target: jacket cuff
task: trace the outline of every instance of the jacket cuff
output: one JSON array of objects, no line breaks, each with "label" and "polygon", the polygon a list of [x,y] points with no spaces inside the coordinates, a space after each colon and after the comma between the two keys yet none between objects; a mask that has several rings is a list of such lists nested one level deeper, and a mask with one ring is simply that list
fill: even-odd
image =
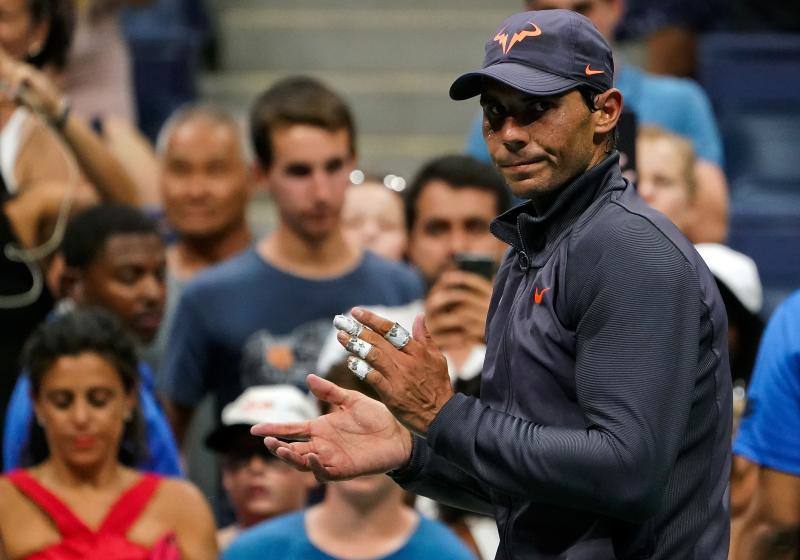
[{"label": "jacket cuff", "polygon": [[476,398],[460,393],[455,393],[440,410],[429,427],[426,442],[433,452],[459,465],[460,460],[468,456],[475,445],[478,424],[485,406]]},{"label": "jacket cuff", "polygon": [[430,451],[424,438],[414,434],[412,441],[412,450],[410,460],[405,466],[387,473],[397,484],[401,485],[411,482],[418,477],[424,468],[429,456]]}]

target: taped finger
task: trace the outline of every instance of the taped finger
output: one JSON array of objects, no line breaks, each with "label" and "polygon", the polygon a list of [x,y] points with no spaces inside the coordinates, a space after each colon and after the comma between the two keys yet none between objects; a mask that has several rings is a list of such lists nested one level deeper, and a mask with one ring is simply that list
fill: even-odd
[{"label": "taped finger", "polygon": [[333,321],[333,324],[336,329],[341,330],[352,336],[358,337],[364,331],[364,326],[353,318],[343,315],[336,315]]},{"label": "taped finger", "polygon": [[395,348],[400,349],[406,346],[411,339],[411,335],[403,326],[396,322],[395,322],[383,337],[392,344]]},{"label": "taped finger", "polygon": [[352,335],[346,345],[346,349],[351,353],[365,360],[373,348],[373,345]]},{"label": "taped finger", "polygon": [[349,356],[347,359],[347,367],[359,380],[364,381],[369,372],[373,369],[368,363],[361,359],[354,356]]}]

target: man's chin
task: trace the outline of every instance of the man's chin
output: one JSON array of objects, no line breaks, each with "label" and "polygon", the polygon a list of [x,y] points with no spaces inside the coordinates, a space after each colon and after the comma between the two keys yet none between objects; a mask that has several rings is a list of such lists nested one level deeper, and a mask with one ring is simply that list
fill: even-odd
[{"label": "man's chin", "polygon": [[507,182],[511,191],[517,198],[524,199],[528,199],[535,198],[553,191],[557,189],[558,185],[553,185],[545,178],[540,178],[531,178],[519,181],[514,181],[508,180]]}]

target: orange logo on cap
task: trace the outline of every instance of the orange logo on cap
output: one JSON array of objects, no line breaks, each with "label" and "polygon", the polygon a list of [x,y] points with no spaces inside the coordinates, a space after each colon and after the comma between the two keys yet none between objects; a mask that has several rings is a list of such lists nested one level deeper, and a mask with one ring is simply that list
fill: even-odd
[{"label": "orange logo on cap", "polygon": [[508,34],[506,33],[504,28],[492,39],[500,45],[504,54],[507,55],[514,46],[518,43],[529,37],[535,37],[541,35],[543,31],[531,21],[527,24],[533,26],[533,30],[523,30],[513,34],[509,43],[508,40]]},{"label": "orange logo on cap", "polygon": [[604,70],[595,70],[591,69],[589,64],[587,64],[585,69],[585,73],[588,77],[589,76],[600,74],[604,74]]}]

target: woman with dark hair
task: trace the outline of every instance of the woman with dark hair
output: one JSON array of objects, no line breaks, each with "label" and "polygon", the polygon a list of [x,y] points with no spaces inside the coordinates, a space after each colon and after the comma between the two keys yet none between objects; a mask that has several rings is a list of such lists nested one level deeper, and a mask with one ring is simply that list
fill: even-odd
[{"label": "woman with dark hair", "polygon": [[104,311],[76,311],[38,328],[25,347],[25,367],[29,370],[37,420],[38,445],[31,445],[32,466],[0,478],[0,558],[36,560],[189,558],[202,560],[216,558],[215,528],[209,507],[198,491],[189,483],[134,470],[129,465],[135,465],[143,448],[139,441],[139,417],[136,398],[138,378],[135,348],[121,325]]}]

